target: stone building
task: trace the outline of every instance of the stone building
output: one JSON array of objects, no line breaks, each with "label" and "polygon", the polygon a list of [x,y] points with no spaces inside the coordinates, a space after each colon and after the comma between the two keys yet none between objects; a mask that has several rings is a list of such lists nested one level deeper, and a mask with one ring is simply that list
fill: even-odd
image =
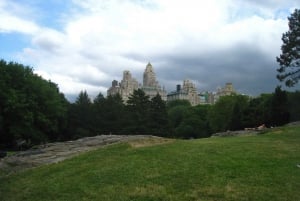
[{"label": "stone building", "polygon": [[168,94],[167,97],[167,101],[178,100],[188,100],[191,104],[193,106],[200,104],[200,98],[198,95],[197,88],[196,90],[195,84],[188,80],[184,80],[183,82],[183,86],[181,88],[181,85],[177,85],[176,91],[174,91]]},{"label": "stone building", "polygon": [[111,95],[120,94],[122,98],[125,103],[127,102],[131,94],[133,94],[134,90],[141,88],[145,93],[147,95],[151,98],[150,99],[154,97],[158,94],[161,96],[162,100],[167,100],[166,92],[159,84],[157,80],[156,82],[156,76],[152,66],[150,63],[148,63],[144,72],[143,79],[143,86],[139,86],[139,84],[137,80],[133,78],[130,72],[128,71],[124,71],[123,73],[123,77],[122,81],[118,84],[118,81],[114,80],[111,87],[107,90],[107,95]]},{"label": "stone building", "polygon": [[220,97],[225,96],[231,95],[236,93],[236,92],[234,88],[232,83],[226,83],[225,86],[226,87],[218,88],[216,94],[214,96],[214,104]]},{"label": "stone building", "polygon": [[212,92],[204,91],[206,92],[202,92],[197,95],[200,97],[200,104],[213,104],[214,102],[214,94]]},{"label": "stone building", "polygon": [[143,85],[141,88],[145,93],[147,95],[152,99],[154,97],[158,94],[161,96],[162,100],[166,101],[167,99],[167,94],[164,88],[161,87],[156,79],[156,75],[152,66],[149,61],[149,63],[147,65],[143,75]]},{"label": "stone building", "polygon": [[113,80],[112,82],[112,86],[107,90],[107,94],[108,96],[111,95],[115,95],[119,93],[120,93],[120,88],[117,80]]},{"label": "stone building", "polygon": [[123,74],[123,78],[119,84],[118,83],[116,80],[112,81],[112,85],[107,91],[107,95],[113,95],[120,94],[120,95],[125,103],[128,101],[130,95],[133,94],[134,90],[137,90],[139,87],[138,81],[134,78],[132,76],[130,72],[131,71],[124,71]]}]

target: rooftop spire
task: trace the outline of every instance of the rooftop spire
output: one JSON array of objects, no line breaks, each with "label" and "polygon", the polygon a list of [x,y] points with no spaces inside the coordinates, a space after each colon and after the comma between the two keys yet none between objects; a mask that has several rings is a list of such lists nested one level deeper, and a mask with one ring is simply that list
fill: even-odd
[{"label": "rooftop spire", "polygon": [[147,65],[147,67],[150,66],[152,67],[151,62],[150,64],[150,60]]}]

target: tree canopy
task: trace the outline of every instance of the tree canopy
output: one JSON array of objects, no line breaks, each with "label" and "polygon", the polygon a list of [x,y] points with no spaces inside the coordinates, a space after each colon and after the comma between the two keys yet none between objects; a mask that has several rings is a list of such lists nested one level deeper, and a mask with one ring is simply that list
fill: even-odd
[{"label": "tree canopy", "polygon": [[277,57],[277,62],[278,62],[280,66],[281,67],[276,70],[278,71],[277,78],[280,82],[284,81],[286,86],[291,87],[298,83],[298,82],[300,78],[300,11],[299,9],[295,9],[295,10],[288,19],[289,23],[289,31],[288,31],[282,35],[282,41],[283,43],[281,47],[282,55],[281,53],[279,57]]},{"label": "tree canopy", "polygon": [[34,144],[50,140],[57,140],[61,134],[61,130],[65,125],[65,118],[67,110],[67,102],[63,94],[60,93],[56,84],[50,81],[45,80],[41,77],[33,73],[32,68],[15,63],[12,62],[8,63],[3,60],[0,60],[0,134],[0,147],[13,147],[22,142],[22,144]]}]

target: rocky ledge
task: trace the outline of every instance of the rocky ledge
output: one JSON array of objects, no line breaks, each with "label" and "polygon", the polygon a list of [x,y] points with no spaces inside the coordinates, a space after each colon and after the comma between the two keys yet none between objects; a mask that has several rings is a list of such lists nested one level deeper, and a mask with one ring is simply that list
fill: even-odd
[{"label": "rocky ledge", "polygon": [[19,152],[13,155],[0,159],[0,175],[6,175],[46,164],[56,163],[72,157],[80,153],[97,149],[98,148],[110,144],[122,142],[131,142],[143,140],[162,139],[154,136],[136,135],[98,135],[100,136],[82,138],[77,140],[64,142],[48,143],[43,145],[35,146],[34,148],[24,151]]}]

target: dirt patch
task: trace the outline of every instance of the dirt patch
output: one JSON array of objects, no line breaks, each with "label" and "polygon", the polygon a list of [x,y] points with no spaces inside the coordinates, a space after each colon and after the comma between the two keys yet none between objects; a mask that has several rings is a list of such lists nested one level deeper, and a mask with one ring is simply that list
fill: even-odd
[{"label": "dirt patch", "polygon": [[157,137],[153,137],[151,138],[143,139],[139,139],[131,141],[129,143],[132,147],[136,148],[152,146],[164,144],[170,143],[174,141],[174,139],[161,138]]}]

